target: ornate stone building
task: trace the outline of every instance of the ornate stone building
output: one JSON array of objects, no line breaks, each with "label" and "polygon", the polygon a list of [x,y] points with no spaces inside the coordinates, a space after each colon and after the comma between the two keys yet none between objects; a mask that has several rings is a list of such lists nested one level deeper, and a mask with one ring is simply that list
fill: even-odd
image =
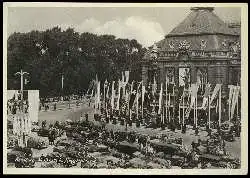
[{"label": "ornate stone building", "polygon": [[240,34],[240,29],[239,25],[229,25],[224,22],[213,12],[214,8],[210,7],[196,7],[191,9],[190,14],[162,40],[150,47],[142,61],[135,63],[132,67],[132,77],[136,80],[142,80],[144,84],[152,83],[155,77],[158,84],[165,83],[167,74],[168,80],[178,86],[198,82],[204,84],[208,82],[213,85],[217,84],[223,84],[222,94],[226,92],[229,84],[240,84],[241,63]]}]

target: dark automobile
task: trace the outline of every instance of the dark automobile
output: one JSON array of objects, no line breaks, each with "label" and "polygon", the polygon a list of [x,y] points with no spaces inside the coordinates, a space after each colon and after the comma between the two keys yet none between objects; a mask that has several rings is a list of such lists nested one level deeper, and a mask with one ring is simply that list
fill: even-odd
[{"label": "dark automobile", "polygon": [[187,155],[187,154],[182,148],[180,145],[165,143],[161,142],[151,141],[151,143],[153,147],[156,151],[157,152],[161,152],[165,154],[164,158],[167,160],[170,160],[172,165],[175,166],[180,166],[184,164],[185,162],[185,158]]},{"label": "dark automobile", "polygon": [[123,153],[125,153],[131,155],[135,152],[138,151],[139,151],[139,145],[133,144],[126,141],[121,141],[123,142],[119,142],[116,147],[117,150]]},{"label": "dark automobile", "polygon": [[45,129],[39,129],[38,133],[37,131],[38,136],[44,137],[48,137],[49,135],[49,130]]},{"label": "dark automobile", "polygon": [[181,146],[175,144],[163,143],[164,142],[151,141],[152,146],[153,146],[157,153],[158,152],[164,152],[165,154],[174,155],[184,155],[185,153],[186,152],[182,151]]}]

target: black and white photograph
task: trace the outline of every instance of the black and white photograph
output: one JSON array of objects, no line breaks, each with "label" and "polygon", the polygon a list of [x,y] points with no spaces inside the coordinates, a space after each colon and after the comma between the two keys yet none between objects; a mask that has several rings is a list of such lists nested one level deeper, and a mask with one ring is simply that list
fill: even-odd
[{"label": "black and white photograph", "polygon": [[205,174],[248,174],[248,153],[247,124],[248,120],[247,69],[247,35],[248,11],[247,4],[218,4],[208,3],[170,4],[95,3],[4,3],[4,37],[3,48],[4,114],[3,118],[4,136],[3,144],[4,156],[4,170],[6,174],[43,174],[47,173],[60,174]]}]

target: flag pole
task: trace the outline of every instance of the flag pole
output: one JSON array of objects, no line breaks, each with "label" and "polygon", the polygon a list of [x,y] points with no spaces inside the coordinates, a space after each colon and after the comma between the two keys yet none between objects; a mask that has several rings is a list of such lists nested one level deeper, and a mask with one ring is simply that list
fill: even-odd
[{"label": "flag pole", "polygon": [[167,121],[168,119],[168,113],[167,115],[168,111],[168,96],[167,87],[168,83],[167,80],[167,76],[166,78],[166,94],[165,92],[166,98],[166,109],[165,107],[166,112],[165,115]]},{"label": "flag pole", "polygon": [[171,99],[170,96],[170,92],[169,94],[169,98],[168,102],[169,106],[168,112],[169,118],[169,122],[171,120],[170,111],[171,104],[170,99]]},{"label": "flag pole", "polygon": [[221,87],[220,85],[219,98],[219,127],[221,124]]},{"label": "flag pole", "polygon": [[196,128],[198,124],[198,91],[196,94],[196,100],[195,104],[196,110]]},{"label": "flag pole", "polygon": [[[183,115],[182,113],[183,116],[182,118],[183,122],[183,126],[184,124],[184,118],[185,108],[184,104],[185,105],[184,93],[183,91],[182,101],[182,105]],[[179,122],[180,124],[180,120],[179,118]]]},{"label": "flag pole", "polygon": [[180,110],[181,106],[182,96],[179,103],[179,121],[181,117],[180,112]]},{"label": "flag pole", "polygon": [[210,100],[210,93],[208,96],[208,125],[210,130],[210,121],[211,123],[210,118],[211,120],[210,116],[211,118],[210,113],[210,103],[211,105]]},{"label": "flag pole", "polygon": [[145,85],[144,87],[142,83],[142,105],[141,103],[142,109],[141,107],[142,111],[142,115],[141,113],[142,117],[143,119],[143,108],[144,100],[144,96],[145,88],[144,90]]},{"label": "flag pole", "polygon": [[193,115],[194,119],[194,127],[196,125],[195,116],[195,97],[194,100],[193,110],[194,114],[193,112],[194,116]]},{"label": "flag pole", "polygon": [[237,83],[237,96],[236,109],[237,116],[236,119],[238,119],[238,114],[239,110],[238,106],[239,96],[239,91],[240,89]]},{"label": "flag pole", "polygon": [[[231,114],[230,113],[231,112],[231,109],[230,109],[231,107],[230,106],[231,105],[231,101],[230,100],[228,100],[228,116],[229,118],[228,118],[229,121],[231,120]],[[229,95],[230,95],[231,88],[230,88]],[[231,99],[231,98],[228,98]],[[229,96],[230,97],[230,96]]]},{"label": "flag pole", "polygon": [[138,106],[139,108],[138,98],[139,100],[138,95],[138,91],[137,89],[136,98],[136,111],[137,121],[139,117],[138,115],[139,115],[138,111],[139,113],[138,109],[139,110]]}]

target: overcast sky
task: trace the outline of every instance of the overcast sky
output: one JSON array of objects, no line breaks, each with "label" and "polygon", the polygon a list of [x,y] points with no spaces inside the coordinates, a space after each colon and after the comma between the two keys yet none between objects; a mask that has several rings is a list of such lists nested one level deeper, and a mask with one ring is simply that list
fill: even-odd
[{"label": "overcast sky", "polygon": [[[160,40],[185,18],[190,12],[190,8],[170,7],[133,7],[135,8],[127,7],[119,7],[115,8],[111,7],[72,7],[68,8],[62,7],[12,7],[8,9],[8,36],[14,32],[28,32],[32,30],[45,30],[58,25],[64,29],[68,27],[73,27],[77,31],[81,33],[84,32],[90,32],[98,34],[112,34],[119,38],[135,39],[144,46],[152,45],[155,42]],[[240,8],[227,8],[217,7],[214,12],[224,21],[240,21]]]}]

